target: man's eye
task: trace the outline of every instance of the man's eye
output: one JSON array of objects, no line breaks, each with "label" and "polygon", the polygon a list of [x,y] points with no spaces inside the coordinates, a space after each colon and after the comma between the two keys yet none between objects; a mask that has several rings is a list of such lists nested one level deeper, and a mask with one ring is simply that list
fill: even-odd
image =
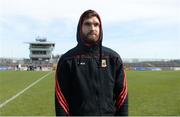
[{"label": "man's eye", "polygon": [[99,26],[99,23],[95,23],[94,26]]},{"label": "man's eye", "polygon": [[90,26],[91,24],[87,22],[85,24],[86,26]]}]

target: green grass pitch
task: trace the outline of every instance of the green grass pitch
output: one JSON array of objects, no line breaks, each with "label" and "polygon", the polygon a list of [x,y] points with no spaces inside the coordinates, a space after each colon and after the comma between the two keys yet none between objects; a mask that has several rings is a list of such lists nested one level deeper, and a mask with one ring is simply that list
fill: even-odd
[{"label": "green grass pitch", "polygon": [[[154,116],[152,115],[159,116],[159,115],[164,116],[174,115],[175,116],[180,115],[180,71],[127,71],[128,86],[129,106],[129,115],[134,116],[145,116],[147,115]],[[54,71],[51,74],[39,81],[39,82],[28,89],[20,95],[10,101],[0,108],[0,116],[55,116],[54,101]],[[43,76],[49,72],[41,72],[19,71],[0,71],[0,105],[9,99],[17,94]]]}]

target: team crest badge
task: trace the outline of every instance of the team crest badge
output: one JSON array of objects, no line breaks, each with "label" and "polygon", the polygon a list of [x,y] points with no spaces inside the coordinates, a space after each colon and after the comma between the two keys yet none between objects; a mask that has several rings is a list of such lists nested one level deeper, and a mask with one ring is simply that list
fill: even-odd
[{"label": "team crest badge", "polygon": [[107,63],[106,59],[102,59],[101,63],[101,67],[107,67]]}]

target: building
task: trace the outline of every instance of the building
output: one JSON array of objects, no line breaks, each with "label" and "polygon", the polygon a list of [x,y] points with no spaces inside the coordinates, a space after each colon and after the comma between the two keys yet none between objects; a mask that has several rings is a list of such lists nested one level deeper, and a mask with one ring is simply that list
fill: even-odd
[{"label": "building", "polygon": [[30,56],[29,54],[30,60],[33,63],[41,64],[44,63],[50,63],[52,58],[52,52],[55,46],[55,43],[47,41],[47,40],[48,39],[44,38],[37,37],[35,42],[31,42],[27,43],[29,44]]}]

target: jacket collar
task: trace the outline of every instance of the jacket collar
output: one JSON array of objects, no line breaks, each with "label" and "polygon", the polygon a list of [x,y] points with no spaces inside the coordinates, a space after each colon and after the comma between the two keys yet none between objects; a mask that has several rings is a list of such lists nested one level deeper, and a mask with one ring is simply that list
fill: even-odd
[{"label": "jacket collar", "polygon": [[81,52],[91,53],[98,54],[99,54],[99,44],[93,45],[89,47],[83,44],[78,43],[77,47],[79,48]]}]

